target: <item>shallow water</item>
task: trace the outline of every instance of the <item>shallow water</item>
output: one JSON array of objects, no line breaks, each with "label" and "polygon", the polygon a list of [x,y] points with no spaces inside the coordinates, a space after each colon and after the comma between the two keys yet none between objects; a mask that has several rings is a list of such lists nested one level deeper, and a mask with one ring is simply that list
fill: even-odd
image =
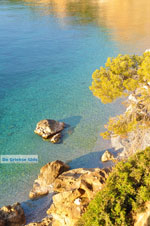
[{"label": "shallow water", "polygon": [[[108,56],[115,56],[119,53],[141,53],[148,47],[150,41],[148,37],[150,33],[149,28],[150,3],[146,1],[131,1],[126,1],[126,5],[122,6],[121,0],[104,1],[96,0],[82,0],[78,1],[70,0],[0,0],[0,127],[1,131],[0,138],[0,154],[35,154],[39,156],[39,164],[0,164],[0,206],[13,203],[17,201],[21,202],[28,199],[28,194],[33,182],[37,175],[41,166],[50,161],[58,159],[65,161],[73,160],[70,164],[72,168],[86,166],[91,159],[91,152],[93,152],[93,161],[97,157],[97,153],[103,151],[105,147],[105,143],[99,139],[99,132],[107,121],[110,116],[117,114],[123,110],[119,103],[104,105],[92,95],[88,88],[91,83],[91,75],[94,70],[105,63]],[[45,118],[50,118],[63,121],[70,125],[64,136],[62,143],[55,145],[44,141],[33,132],[37,122]],[[119,7],[124,7],[121,11]],[[92,166],[96,165],[95,161]]]}]

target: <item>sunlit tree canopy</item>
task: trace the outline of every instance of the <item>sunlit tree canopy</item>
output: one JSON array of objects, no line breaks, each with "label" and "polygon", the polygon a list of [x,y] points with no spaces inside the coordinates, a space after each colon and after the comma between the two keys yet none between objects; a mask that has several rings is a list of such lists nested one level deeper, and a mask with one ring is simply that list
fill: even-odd
[{"label": "sunlit tree canopy", "polygon": [[140,125],[140,127],[150,126],[150,51],[146,51],[143,55],[139,56],[135,55],[123,55],[119,54],[116,58],[108,58],[106,64],[105,62],[105,67],[101,67],[94,72],[92,76],[93,81],[89,89],[92,91],[93,95],[100,99],[103,104],[110,103],[120,97],[127,96],[132,96],[126,103],[129,108],[123,115],[118,116],[114,118],[110,118],[108,124],[104,127],[108,130],[100,135],[107,139],[111,137],[111,135],[118,135],[123,136],[132,131],[137,129]]}]

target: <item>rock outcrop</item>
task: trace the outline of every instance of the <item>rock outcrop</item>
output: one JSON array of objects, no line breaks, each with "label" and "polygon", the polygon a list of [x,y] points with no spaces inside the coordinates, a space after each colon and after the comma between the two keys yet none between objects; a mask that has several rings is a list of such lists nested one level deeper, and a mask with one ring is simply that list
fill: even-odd
[{"label": "rock outcrop", "polygon": [[52,226],[52,222],[50,218],[47,217],[45,218],[40,222],[29,223],[29,224],[25,226]]},{"label": "rock outcrop", "polygon": [[121,154],[118,156],[122,158],[127,158],[138,150],[143,150],[147,147],[150,146],[150,129],[148,125],[149,125],[150,119],[150,112],[148,106],[140,97],[142,96],[141,92],[146,92],[148,91],[147,86],[141,86],[143,87],[137,89],[134,94],[129,95],[128,99],[127,99],[125,104],[128,106],[124,114],[123,115],[125,119],[128,115],[128,118],[132,118],[134,116],[136,119],[137,124],[135,128],[130,132],[130,131],[126,134],[123,135],[125,136],[121,136],[114,134],[111,135],[111,139],[112,147],[116,149],[117,150],[122,150]]},{"label": "rock outcrop", "polygon": [[0,226],[21,226],[25,224],[25,218],[24,211],[20,204],[21,203],[15,203],[15,204],[11,206],[12,205],[5,206],[1,208],[0,209]]},{"label": "rock outcrop", "polygon": [[84,212],[87,206],[91,200],[99,190],[101,190],[107,178],[108,174],[110,171],[110,169],[101,169],[97,168],[93,169],[86,169],[80,168],[82,169],[78,169],[70,170],[62,174],[54,181],[53,186],[53,190],[59,194],[54,195],[53,198],[53,203],[48,210],[47,213],[51,215],[53,219],[52,222],[52,226],[74,226],[78,220]]},{"label": "rock outcrop", "polygon": [[135,218],[135,222],[134,226],[150,226],[150,202],[147,202],[145,205],[145,211],[141,213],[138,213]]},{"label": "rock outcrop", "polygon": [[59,143],[61,139],[61,133],[56,133],[58,134],[53,135],[51,139],[50,137],[50,141],[53,143]]},{"label": "rock outcrop", "polygon": [[109,161],[114,159],[114,155],[110,152],[109,152],[107,149],[102,156],[101,159],[102,163],[103,162]]},{"label": "rock outcrop", "polygon": [[127,136],[123,138],[123,137],[118,136],[114,137],[111,137],[111,139],[112,147],[116,149],[117,150],[122,150],[118,157],[125,158],[127,158],[133,154],[138,150],[143,150],[147,147],[150,146],[150,129],[139,129],[134,131],[133,131],[127,134]]},{"label": "rock outcrop", "polygon": [[33,186],[33,187],[29,194],[30,199],[38,198],[39,197],[48,194],[51,190],[52,192],[52,184],[58,176],[64,172],[69,170],[71,168],[66,164],[61,161],[58,160],[48,163],[45,165],[40,169],[40,174],[38,175],[38,179],[35,180]]},{"label": "rock outcrop", "polygon": [[64,122],[59,122],[54,120],[48,119],[44,119],[46,120],[41,120],[41,121],[37,123],[36,129],[33,131],[40,136],[45,139],[49,139],[52,143],[56,143],[60,141],[61,136],[60,132],[64,129],[65,125]]}]

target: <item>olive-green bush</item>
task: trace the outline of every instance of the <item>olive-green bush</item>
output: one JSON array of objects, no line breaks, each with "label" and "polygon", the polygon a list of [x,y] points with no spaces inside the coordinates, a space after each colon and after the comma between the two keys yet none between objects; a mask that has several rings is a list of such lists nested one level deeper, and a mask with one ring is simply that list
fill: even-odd
[{"label": "olive-green bush", "polygon": [[148,148],[143,151],[137,153],[126,162],[122,161],[116,164],[112,172],[109,176],[107,181],[104,187],[96,196],[90,203],[86,211],[82,217],[79,221],[77,225],[80,226],[130,226],[134,225],[133,217],[136,213],[141,211],[146,201],[150,200],[150,148]]},{"label": "olive-green bush", "polygon": [[124,114],[110,119],[108,123],[105,127],[107,131],[101,134],[104,139],[109,139],[113,135],[126,136],[130,132],[138,129],[142,127],[144,128],[150,126],[150,115],[146,113],[150,112],[150,51],[149,51],[140,56],[134,55],[123,55],[119,54],[116,58],[108,58],[106,64],[105,62],[105,67],[101,67],[94,72],[92,76],[93,81],[89,89],[92,91],[93,95],[100,99],[104,104],[112,102],[120,97],[127,96],[128,97],[131,93],[134,97],[136,93],[136,101],[134,102],[128,100],[128,104],[132,110],[124,113]]}]

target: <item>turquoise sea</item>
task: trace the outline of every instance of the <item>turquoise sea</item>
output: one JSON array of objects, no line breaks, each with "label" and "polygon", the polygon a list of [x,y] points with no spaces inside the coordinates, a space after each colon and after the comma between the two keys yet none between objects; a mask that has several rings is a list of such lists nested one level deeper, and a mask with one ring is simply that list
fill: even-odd
[{"label": "turquoise sea", "polygon": [[[123,110],[120,102],[104,105],[97,99],[92,94],[89,90],[92,72],[97,68],[104,64],[108,56],[115,56],[119,53],[142,53],[145,49],[150,47],[149,32],[149,18],[150,12],[144,7],[147,1],[132,1],[132,5],[129,0],[124,7],[119,0],[75,0],[0,0],[0,155],[20,154],[25,155],[38,155],[39,160],[39,164],[0,164],[0,206],[13,203],[17,201],[21,202],[28,199],[28,194],[37,175],[41,166],[49,162],[57,159],[65,161],[70,161],[71,168],[80,167],[95,167],[100,165],[99,157],[101,152],[106,149],[108,142],[104,143],[98,134],[103,128],[109,117],[119,113]],[[33,132],[38,121],[47,118],[63,121],[71,126],[65,131],[62,143],[55,145],[44,141]]]}]

